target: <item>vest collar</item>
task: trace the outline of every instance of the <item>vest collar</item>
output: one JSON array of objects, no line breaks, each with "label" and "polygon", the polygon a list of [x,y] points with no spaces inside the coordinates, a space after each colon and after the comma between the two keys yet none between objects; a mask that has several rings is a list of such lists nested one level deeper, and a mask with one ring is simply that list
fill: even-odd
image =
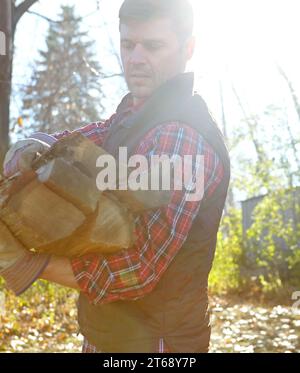
[{"label": "vest collar", "polygon": [[[159,88],[157,88],[154,92],[139,110],[134,112],[119,124],[129,129],[132,125],[141,114],[146,112],[153,113],[154,107],[156,112],[159,111],[172,110],[186,98],[192,96],[194,85],[194,72],[189,72],[180,74],[162,84]],[[128,93],[123,99],[117,109],[117,114],[120,114],[130,110],[130,105],[132,105],[132,94]]]}]

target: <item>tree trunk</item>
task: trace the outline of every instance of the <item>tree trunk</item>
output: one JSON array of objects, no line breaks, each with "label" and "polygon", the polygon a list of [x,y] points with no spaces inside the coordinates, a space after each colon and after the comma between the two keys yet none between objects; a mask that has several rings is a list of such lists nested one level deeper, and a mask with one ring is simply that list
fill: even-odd
[{"label": "tree trunk", "polygon": [[0,129],[0,171],[2,167],[2,162],[5,154],[8,148],[9,142],[9,112],[11,88],[12,70],[13,48],[13,40],[12,17],[12,0],[2,0],[1,6],[0,19],[0,30],[4,32],[5,36],[6,46],[5,55],[0,57]]},{"label": "tree trunk", "polygon": [[15,6],[15,1],[11,0],[1,0],[0,23],[0,31],[4,32],[6,44],[6,52],[4,56],[0,55],[0,174],[2,171],[2,166],[4,157],[9,145],[9,131],[10,109],[10,102],[12,78],[13,55],[14,49],[14,36],[18,22],[23,15],[32,5],[39,0],[25,0],[17,6]]}]

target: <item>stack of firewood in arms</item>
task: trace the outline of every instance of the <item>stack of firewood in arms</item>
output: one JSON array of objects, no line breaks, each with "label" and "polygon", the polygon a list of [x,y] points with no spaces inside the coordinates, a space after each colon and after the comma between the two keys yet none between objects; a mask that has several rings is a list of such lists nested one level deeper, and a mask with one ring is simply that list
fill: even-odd
[{"label": "stack of firewood in arms", "polygon": [[8,179],[2,178],[0,182],[0,237],[1,245],[9,245],[14,240],[30,251],[53,254],[70,257],[83,255],[89,253],[98,253],[109,254],[132,246],[135,240],[134,225],[135,214],[147,209],[155,208],[166,203],[170,193],[165,193],[141,191],[101,191],[97,188],[96,181],[97,173],[96,162],[99,156],[106,154],[105,151],[80,134],[75,133],[60,140],[53,144],[49,151],[40,157],[34,165],[33,170]]}]

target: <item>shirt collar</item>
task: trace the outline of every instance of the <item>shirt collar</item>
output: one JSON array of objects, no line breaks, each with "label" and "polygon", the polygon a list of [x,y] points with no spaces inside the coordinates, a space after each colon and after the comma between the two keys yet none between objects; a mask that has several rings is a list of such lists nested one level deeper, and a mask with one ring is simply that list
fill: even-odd
[{"label": "shirt collar", "polygon": [[146,100],[143,101],[138,104],[134,105],[132,93],[128,93],[122,100],[117,109],[117,114],[127,114],[134,113],[141,109],[144,105],[146,101]]},{"label": "shirt collar", "polygon": [[175,98],[176,96],[193,94],[194,76],[192,72],[180,74],[169,80],[156,89],[153,94],[149,98],[135,106],[133,102],[133,97],[131,93],[128,93],[122,100],[118,107],[116,112],[118,120],[122,125],[125,120],[132,115],[136,115],[139,111],[149,103],[149,105],[161,105],[162,102],[164,102],[163,98],[168,97],[171,101],[174,95]]}]

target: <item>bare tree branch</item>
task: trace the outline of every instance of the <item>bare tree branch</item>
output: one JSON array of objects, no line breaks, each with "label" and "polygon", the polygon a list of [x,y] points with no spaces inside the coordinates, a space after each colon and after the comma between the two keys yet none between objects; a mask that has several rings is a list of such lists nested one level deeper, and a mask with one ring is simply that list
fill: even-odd
[{"label": "bare tree branch", "polygon": [[[279,73],[283,78],[286,82],[289,88],[294,104],[297,113],[300,121],[300,105],[293,86],[287,75],[283,69],[282,67],[277,64],[277,69]],[[286,120],[286,127],[288,131],[290,140],[290,144],[293,152],[295,161],[298,166],[299,171],[300,169],[300,160],[298,154],[299,154],[297,148],[297,142],[294,136],[293,135],[292,130],[289,124],[288,120]]]},{"label": "bare tree branch", "polygon": [[51,23],[57,23],[60,21],[53,20],[43,15],[33,11],[28,10],[28,13],[34,15],[35,15]]},{"label": "bare tree branch", "polygon": [[287,75],[281,66],[277,65],[278,72],[279,72],[286,82],[289,88],[294,104],[299,120],[300,122],[300,104],[292,83],[289,79]]},{"label": "bare tree branch", "polygon": [[244,119],[248,127],[250,138],[251,136],[251,141],[252,141],[255,148],[258,159],[259,162],[263,162],[265,155],[263,150],[261,146],[256,138],[253,127],[256,127],[258,126],[256,119],[254,122],[254,126],[253,125],[247,114],[241,99],[233,83],[232,84],[232,89],[235,96],[237,100],[239,106],[243,114]]},{"label": "bare tree branch", "polygon": [[124,78],[124,74],[122,73],[116,73],[112,74],[103,74],[102,77],[104,79],[108,79],[116,77],[120,77]]},{"label": "bare tree branch", "polygon": [[108,39],[110,46],[110,51],[111,53],[115,58],[118,64],[120,71],[122,71],[122,62],[119,53],[117,51],[110,33],[108,31],[108,26],[107,22],[104,21],[103,24],[105,28]]},{"label": "bare tree branch", "polygon": [[20,19],[23,15],[32,5],[38,1],[39,0],[24,0],[24,1],[14,8],[13,17],[13,30],[15,30],[17,24]]},{"label": "bare tree branch", "polygon": [[92,74],[103,79],[107,79],[117,77],[123,77],[123,73],[118,73],[106,74],[98,71],[91,66],[88,62],[84,56],[83,59],[83,60],[86,66],[90,71]]}]

